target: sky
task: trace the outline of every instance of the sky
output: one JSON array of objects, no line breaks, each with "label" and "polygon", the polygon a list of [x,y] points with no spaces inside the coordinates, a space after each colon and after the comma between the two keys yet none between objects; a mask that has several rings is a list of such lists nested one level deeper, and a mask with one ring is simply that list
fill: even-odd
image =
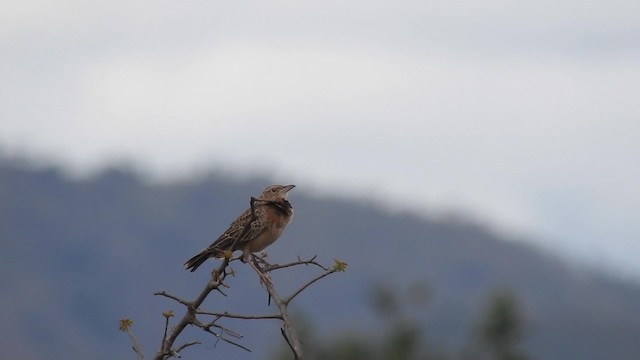
[{"label": "sky", "polygon": [[144,0],[132,2],[57,0],[0,1],[0,152],[6,155],[27,155],[64,164],[76,174],[85,174],[111,163],[130,162],[163,179],[180,178],[204,169],[220,167],[244,174],[269,174],[274,179],[319,194],[369,199],[394,209],[408,209],[424,216],[445,216],[456,212],[590,264],[640,279],[640,185],[640,5],[630,0],[456,1],[184,1]]}]

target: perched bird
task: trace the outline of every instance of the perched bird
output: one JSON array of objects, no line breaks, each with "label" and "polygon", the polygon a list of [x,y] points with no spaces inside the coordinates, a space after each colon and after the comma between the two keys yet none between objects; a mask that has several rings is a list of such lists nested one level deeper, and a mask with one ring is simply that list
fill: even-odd
[{"label": "perched bird", "polygon": [[296,185],[271,185],[266,188],[258,198],[252,199],[253,213],[251,207],[243,212],[215,242],[184,263],[185,268],[193,272],[209,258],[222,258],[227,253],[239,250],[243,251],[243,259],[247,261],[252,253],[262,251],[278,239],[282,232],[293,216],[293,207],[287,199],[288,193]]}]

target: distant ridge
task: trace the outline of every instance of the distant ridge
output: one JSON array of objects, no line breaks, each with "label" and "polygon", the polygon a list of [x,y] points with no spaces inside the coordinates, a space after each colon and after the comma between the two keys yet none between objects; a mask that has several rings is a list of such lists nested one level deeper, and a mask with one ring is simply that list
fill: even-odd
[{"label": "distant ridge", "polygon": [[[150,293],[163,288],[184,295],[192,294],[207,276],[205,271],[191,275],[180,268],[186,257],[205,246],[247,205],[249,196],[257,194],[268,181],[257,179],[238,182],[227,176],[212,175],[175,183],[147,184],[132,170],[110,169],[88,179],[70,180],[56,167],[28,167],[16,161],[0,161],[0,279],[4,296],[0,297],[0,326],[3,357],[26,359],[56,359],[79,358],[106,359],[133,357],[126,337],[117,332],[117,320],[124,316],[134,319],[134,328],[150,354],[158,343],[162,324],[159,313],[174,305],[153,297]],[[296,212],[293,222],[269,253],[274,262],[315,254],[321,259],[341,258],[349,263],[348,272],[323,283],[300,300],[299,307],[324,335],[357,328],[354,324],[371,322],[371,313],[364,309],[364,297],[372,284],[385,281],[400,285],[416,280],[426,282],[433,292],[425,320],[430,341],[455,347],[463,343],[488,293],[497,288],[510,288],[521,300],[527,321],[526,350],[536,359],[623,359],[640,359],[640,288],[593,272],[576,270],[529,245],[504,240],[480,225],[456,221],[422,219],[410,214],[390,213],[366,204],[334,199],[322,199],[305,195],[305,184],[299,184],[290,197]],[[252,326],[237,324],[254,353],[248,354],[221,345],[213,349],[212,344],[191,351],[185,358],[216,355],[241,359],[263,359],[281,340],[271,324]],[[219,298],[207,306],[257,311],[254,299],[262,296],[258,285],[240,269],[237,277],[232,279],[229,299]],[[293,284],[300,278],[292,275],[280,281]]]}]

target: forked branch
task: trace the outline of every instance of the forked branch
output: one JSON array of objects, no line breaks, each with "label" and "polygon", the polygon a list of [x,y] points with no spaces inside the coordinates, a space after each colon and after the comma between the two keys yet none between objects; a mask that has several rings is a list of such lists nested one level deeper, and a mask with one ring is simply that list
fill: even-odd
[{"label": "forked branch", "polygon": [[[325,277],[336,272],[345,271],[347,264],[337,260],[331,268],[326,267],[316,261],[316,256],[306,260],[299,258],[291,263],[283,264],[270,264],[261,257],[253,255],[249,263],[256,273],[260,281],[264,285],[269,297],[269,305],[272,299],[278,312],[264,315],[256,315],[236,314],[228,312],[201,311],[200,307],[211,292],[215,290],[226,296],[221,287],[230,287],[223,281],[234,272],[229,266],[230,262],[242,259],[225,257],[217,268],[212,271],[211,277],[199,295],[193,300],[189,301],[163,291],[156,292],[155,295],[170,299],[186,307],[185,313],[178,323],[169,330],[170,318],[174,316],[172,311],[164,312],[165,322],[164,332],[160,346],[153,360],[165,360],[172,357],[180,357],[180,351],[186,348],[201,343],[197,341],[190,341],[178,346],[175,345],[177,339],[188,324],[199,328],[215,337],[215,343],[222,341],[248,351],[249,349],[236,341],[242,340],[242,335],[220,324],[220,319],[261,320],[282,320],[281,332],[292,352],[296,360],[304,359],[300,339],[288,312],[288,306],[297,296],[316,282]],[[271,272],[302,265],[314,267],[321,270],[319,274],[302,285],[286,297],[281,296],[276,290],[270,276]],[[139,359],[144,359],[140,346],[131,331],[131,319],[122,319],[120,326],[121,330],[128,333],[133,344],[133,348]],[[250,202],[252,220],[255,219],[255,212],[254,203],[261,200],[252,197]],[[214,317],[209,321],[202,321],[199,317]],[[246,226],[243,232],[250,230]]]}]

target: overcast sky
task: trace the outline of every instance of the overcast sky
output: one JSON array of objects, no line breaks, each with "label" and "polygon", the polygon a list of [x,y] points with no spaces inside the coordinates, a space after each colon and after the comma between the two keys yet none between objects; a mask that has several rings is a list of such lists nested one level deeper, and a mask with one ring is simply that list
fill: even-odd
[{"label": "overcast sky", "polygon": [[0,0],[0,148],[5,154],[24,153],[59,160],[82,172],[110,162],[129,159],[163,176],[180,176],[196,169],[222,165],[246,173],[270,169],[275,179],[319,192],[364,196],[375,195],[381,202],[426,213],[460,211],[505,230],[530,236],[549,247],[640,278],[640,163],[640,8],[636,0],[454,1],[127,1]]}]

